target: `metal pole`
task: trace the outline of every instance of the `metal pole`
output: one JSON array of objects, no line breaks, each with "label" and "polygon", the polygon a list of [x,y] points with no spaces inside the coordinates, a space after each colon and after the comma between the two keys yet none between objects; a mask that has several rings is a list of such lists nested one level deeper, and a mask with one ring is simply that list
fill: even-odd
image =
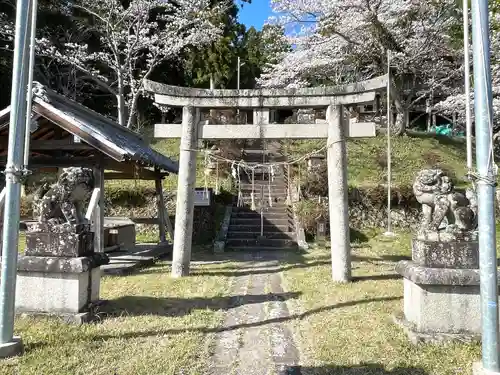
[{"label": "metal pole", "polygon": [[387,52],[387,69],[388,73],[387,90],[387,230],[385,234],[387,236],[392,236],[393,234],[392,230],[391,209],[391,183],[392,179],[391,160],[391,138],[390,134],[391,130],[391,96],[390,92],[391,84],[390,63],[391,65],[391,52],[389,49]]},{"label": "metal pole", "polygon": [[238,57],[237,60],[237,88],[239,91],[240,87],[240,57]]},{"label": "metal pole", "polygon": [[[240,58],[238,55],[237,60],[237,90],[240,90]],[[238,107],[237,109],[237,122],[239,125],[240,121],[240,111]]]},{"label": "metal pole", "polygon": [[16,23],[13,66],[8,152],[7,161],[5,172],[6,178],[6,193],[2,242],[2,257],[0,291],[0,344],[7,344],[13,341],[17,263],[19,232],[21,178],[24,150],[24,134],[26,127],[26,96],[28,71],[29,67],[28,61],[28,49],[29,19],[31,4],[31,0],[18,0],[16,8]]},{"label": "metal pole", "polygon": [[496,246],[494,201],[495,197],[495,189],[494,185],[496,177],[493,169],[492,150],[492,98],[488,4],[488,0],[472,0],[472,26],[474,82],[476,130],[476,160],[478,175],[477,187],[478,201],[478,221],[479,243],[481,309],[482,317],[482,360],[484,370],[496,372],[500,371],[499,358],[499,326]]},{"label": "metal pole", "polygon": [[464,38],[464,71],[465,95],[466,117],[466,135],[467,157],[467,168],[469,173],[469,177],[473,167],[472,140],[472,122],[471,115],[470,86],[470,67],[469,44],[469,17],[468,19],[469,9],[468,0],[463,0],[463,16]]},{"label": "metal pole", "polygon": [[32,94],[33,80],[35,61],[36,33],[37,11],[36,12],[38,0],[32,0],[32,7],[33,11],[31,12],[30,43],[30,50],[29,63],[27,99],[26,122],[26,128],[24,148],[24,166],[27,170],[29,160],[30,150],[31,121],[32,99]]},{"label": "metal pole", "polygon": [[264,210],[264,202],[263,204],[264,199],[264,195],[263,190],[264,188],[261,184],[260,199],[260,210],[261,228],[261,232],[260,234],[262,238],[264,235],[264,214],[263,216]]}]

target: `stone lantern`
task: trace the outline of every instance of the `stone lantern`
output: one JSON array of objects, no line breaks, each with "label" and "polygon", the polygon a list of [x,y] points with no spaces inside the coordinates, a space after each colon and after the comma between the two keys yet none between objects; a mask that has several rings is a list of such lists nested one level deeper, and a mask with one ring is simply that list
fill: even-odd
[{"label": "stone lantern", "polygon": [[320,214],[316,219],[316,242],[321,245],[324,245],[326,237],[326,219],[323,214]]},{"label": "stone lantern", "polygon": [[321,163],[325,160],[325,156],[321,154],[313,154],[306,158],[307,168],[308,172],[310,172],[321,165]]},{"label": "stone lantern", "polygon": [[205,167],[205,171],[204,172],[206,176],[209,176],[216,172],[217,168],[217,162],[215,158],[211,155],[216,155],[220,153],[220,151],[214,144],[208,152],[208,156],[207,163]]}]

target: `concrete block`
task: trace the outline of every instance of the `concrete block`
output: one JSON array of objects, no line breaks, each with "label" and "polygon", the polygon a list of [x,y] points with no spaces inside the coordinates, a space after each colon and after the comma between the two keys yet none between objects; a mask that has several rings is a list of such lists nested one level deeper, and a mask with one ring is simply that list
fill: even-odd
[{"label": "concrete block", "polygon": [[135,223],[131,220],[127,218],[115,217],[107,217],[104,224],[105,230],[108,234],[108,239],[106,242],[106,246],[112,246],[117,245],[124,249],[131,249],[135,246],[136,242],[136,232]]},{"label": "concrete block", "polygon": [[109,262],[109,258],[105,254],[97,253],[90,257],[73,258],[53,257],[36,257],[26,256],[20,257],[18,264],[18,274],[16,288],[16,311],[22,313],[73,314],[87,312],[91,304],[99,300],[101,271],[100,266]]},{"label": "concrete block", "polygon": [[[18,272],[16,291],[16,312],[23,312],[69,313],[79,313],[84,311],[88,306],[92,299],[91,294],[91,281],[92,271],[88,271],[80,273],[58,273],[22,272]],[[93,289],[97,290],[94,283]]]},{"label": "concrete block", "polygon": [[455,333],[464,333],[476,335],[481,333],[481,320],[479,286],[437,285],[420,285],[415,283],[408,279],[404,279],[404,310],[405,318],[414,325],[417,331],[422,332]]},{"label": "concrete block", "polygon": [[0,344],[0,358],[7,358],[19,355],[23,353],[23,344],[21,338],[15,336],[10,342],[2,344]]},{"label": "concrete block", "polygon": [[500,372],[492,371],[487,370],[483,368],[482,362],[477,362],[473,364],[473,375],[500,375]]}]

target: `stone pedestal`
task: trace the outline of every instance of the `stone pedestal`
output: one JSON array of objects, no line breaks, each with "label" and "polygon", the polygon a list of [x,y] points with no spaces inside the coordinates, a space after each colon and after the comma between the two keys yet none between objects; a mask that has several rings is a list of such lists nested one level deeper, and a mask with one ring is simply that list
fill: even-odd
[{"label": "stone pedestal", "polygon": [[100,266],[109,262],[108,257],[102,253],[95,253],[93,245],[93,235],[88,224],[76,225],[55,225],[36,223],[29,223],[26,235],[26,255],[19,258],[18,263],[18,273],[16,291],[16,312],[34,314],[53,314],[63,316],[70,322],[80,323],[92,319],[92,306],[99,300],[100,282]]},{"label": "stone pedestal", "polygon": [[500,375],[500,372],[496,372],[487,370],[483,368],[483,366],[481,362],[477,362],[473,364],[473,375]]},{"label": "stone pedestal", "polygon": [[461,341],[466,340],[479,340],[481,333],[481,317],[480,306],[478,256],[478,243],[474,241],[437,242],[414,240],[412,250],[412,261],[403,261],[398,263],[396,271],[404,277],[404,315],[396,320],[403,326],[413,343],[445,341],[457,339]]}]

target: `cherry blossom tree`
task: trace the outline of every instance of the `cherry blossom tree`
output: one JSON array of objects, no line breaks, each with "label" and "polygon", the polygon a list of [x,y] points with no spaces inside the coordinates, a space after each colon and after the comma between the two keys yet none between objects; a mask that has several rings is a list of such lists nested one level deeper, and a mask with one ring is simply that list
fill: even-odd
[{"label": "cherry blossom tree", "polygon": [[[496,138],[500,137],[500,128],[498,125],[500,118],[500,14],[500,10],[496,4],[492,3],[490,15],[491,66],[492,78],[492,83],[493,101],[492,99],[494,129]],[[466,107],[465,94],[462,87],[458,87],[448,97],[434,105],[434,109],[441,113],[450,117],[454,114],[457,123],[464,125],[466,122]],[[472,122],[474,122],[474,93],[472,89],[471,96],[471,112]],[[471,57],[470,61],[472,61],[472,48],[470,48]],[[463,81],[463,74],[461,78]]]},{"label": "cherry blossom tree", "polygon": [[[56,41],[49,35],[38,39],[38,55],[52,58],[61,63],[74,66],[80,73],[80,79],[90,80],[116,97],[118,118],[120,124],[131,127],[136,112],[139,98],[143,93],[143,82],[151,75],[155,68],[166,61],[174,61],[186,48],[207,45],[219,37],[221,25],[212,23],[218,13],[224,10],[226,2],[217,2],[214,7],[211,0],[132,0],[128,2],[117,0],[79,0],[71,2],[67,2],[63,10],[81,26],[81,34],[78,41],[66,40],[62,42]],[[11,32],[12,26],[0,20],[0,32],[7,33]]]},{"label": "cherry blossom tree", "polygon": [[404,114],[416,103],[420,103],[432,93],[445,96],[461,75],[461,62],[460,49],[452,43],[451,36],[460,21],[455,0],[422,1],[418,0],[271,0],[275,15],[269,22],[285,26],[294,49],[278,63],[269,67],[260,80],[261,86],[282,87],[348,83],[370,78],[387,72],[387,52],[392,51],[391,69],[400,95],[395,101],[398,116],[394,129],[398,134],[404,130],[405,122]]}]

